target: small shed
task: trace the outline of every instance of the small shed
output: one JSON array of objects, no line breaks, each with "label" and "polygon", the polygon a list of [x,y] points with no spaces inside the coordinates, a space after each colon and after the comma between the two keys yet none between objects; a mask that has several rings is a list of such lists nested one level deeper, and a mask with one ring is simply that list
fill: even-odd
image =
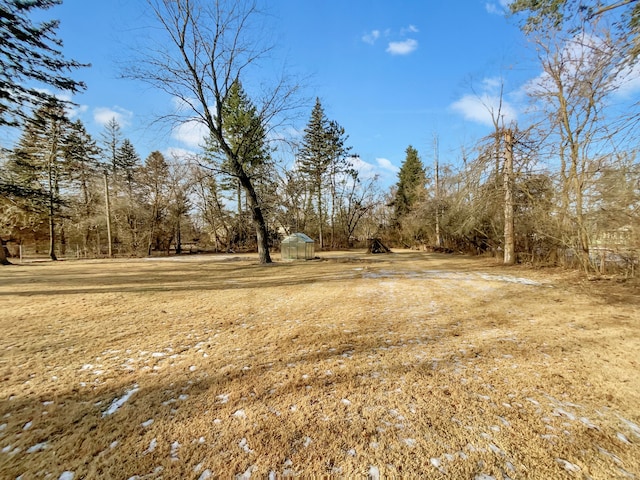
[{"label": "small shed", "polygon": [[281,245],[281,256],[282,260],[307,260],[315,258],[315,241],[303,233],[293,233],[282,240]]}]

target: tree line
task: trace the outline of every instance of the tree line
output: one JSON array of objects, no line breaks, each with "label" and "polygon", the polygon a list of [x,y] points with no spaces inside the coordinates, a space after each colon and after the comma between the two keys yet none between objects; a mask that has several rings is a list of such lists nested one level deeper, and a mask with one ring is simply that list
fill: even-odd
[{"label": "tree line", "polygon": [[[55,260],[59,254],[89,257],[111,255],[140,255],[200,248],[218,251],[258,250],[261,263],[271,262],[270,251],[285,234],[301,231],[316,239],[319,248],[351,248],[374,236],[390,246],[500,255],[507,264],[521,262],[572,265],[591,273],[620,268],[632,276],[637,268],[640,191],[637,133],[638,103],[628,102],[621,109],[617,97],[637,72],[639,3],[632,0],[606,7],[594,2],[519,0],[509,6],[536,50],[542,74],[525,87],[532,106],[524,124],[506,123],[500,106],[486,105],[495,129],[470,150],[461,151],[462,161],[439,157],[436,136],[429,166],[414,147],[408,145],[396,185],[384,193],[376,178],[363,177],[357,168],[357,159],[344,127],[326,116],[321,100],[316,98],[301,139],[285,151],[275,142],[277,127],[288,120],[287,114],[299,108],[298,85],[282,77],[258,96],[243,88],[257,62],[269,50],[246,34],[259,16],[256,3],[236,0],[211,2],[147,0],[166,39],[165,49],[151,49],[126,72],[127,77],[145,81],[183,101],[186,109],[167,120],[197,122],[207,131],[201,151],[188,160],[168,157],[155,150],[143,161],[114,118],[95,140],[80,121],[67,119],[65,102],[37,89],[14,89],[28,78],[72,91],[85,88],[63,74],[84,65],[63,59],[55,34],[56,21],[35,25],[28,20],[31,9],[52,6],[60,1],[23,2],[2,0],[2,37],[9,47],[0,58],[3,68],[0,102],[2,125],[20,126],[20,137],[12,148],[3,150],[0,172],[0,239],[39,248]],[[29,69],[14,67],[8,52],[30,59]],[[48,68],[57,74],[49,76],[34,73]],[[43,60],[49,55],[58,63]]]}]

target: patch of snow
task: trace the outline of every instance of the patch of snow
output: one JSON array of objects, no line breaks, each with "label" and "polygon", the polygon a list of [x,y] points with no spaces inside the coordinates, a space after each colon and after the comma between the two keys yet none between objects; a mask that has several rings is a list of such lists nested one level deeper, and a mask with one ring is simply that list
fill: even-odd
[{"label": "patch of snow", "polygon": [[172,462],[173,461],[177,461],[178,459],[178,450],[181,446],[181,445],[178,441],[174,441],[171,445],[171,449],[170,454]]},{"label": "patch of snow", "polygon": [[344,405],[348,406],[351,405],[351,401],[345,398],[344,397],[341,401]]},{"label": "patch of snow", "polygon": [[153,419],[149,419],[141,424],[141,426],[146,428],[150,426],[154,423],[154,421]]},{"label": "patch of snow", "polygon": [[242,438],[238,444],[241,449],[246,453],[250,454],[254,452],[250,449],[248,445],[248,442],[246,438]]},{"label": "patch of snow", "polygon": [[187,394],[181,394],[178,398],[178,400],[184,401],[188,399],[189,397],[189,395]]},{"label": "patch of snow", "polygon": [[81,368],[80,370],[90,370],[94,368],[95,367],[91,364],[84,364]]},{"label": "patch of snow", "polygon": [[197,370],[197,367],[195,365],[191,365],[189,368],[189,371],[193,372]]},{"label": "patch of snow", "polygon": [[621,465],[623,464],[620,458],[608,451],[601,447],[598,447],[599,452],[604,455],[610,457],[616,464]]},{"label": "patch of snow", "polygon": [[54,404],[54,402],[52,401],[46,401],[42,402],[43,407],[44,406],[48,406]]},{"label": "patch of snow", "polygon": [[636,424],[618,415],[618,418],[624,422],[631,430],[637,437],[640,437],[640,427]]},{"label": "patch of snow", "polygon": [[59,476],[58,480],[73,480],[75,474],[71,471],[65,471]]},{"label": "patch of snow", "polygon": [[368,478],[370,480],[379,480],[380,478],[380,472],[378,467],[373,465],[369,467]]},{"label": "patch of snow", "polygon": [[493,443],[489,443],[489,447],[491,451],[499,455],[504,456],[505,454],[506,453],[494,444]]},{"label": "patch of snow", "polygon": [[47,442],[42,442],[34,445],[27,449],[26,453],[33,453],[41,451],[46,449],[48,445]]},{"label": "patch of snow", "polygon": [[405,444],[410,447],[414,447],[416,444],[416,440],[411,438],[405,438],[404,441]]},{"label": "patch of snow", "polygon": [[312,439],[308,436],[306,436],[304,440],[303,446],[306,448],[310,446],[312,442]]},{"label": "patch of snow", "polygon": [[440,458],[431,457],[430,460],[431,465],[435,467],[437,469],[442,473],[446,475],[447,473],[447,469],[443,467],[442,466],[442,462]]},{"label": "patch of snow", "polygon": [[23,427],[23,430],[28,430],[32,425],[32,421],[27,422]]},{"label": "patch of snow", "polygon": [[155,438],[153,438],[150,443],[148,448],[144,453],[144,454],[151,453],[157,448],[157,439]]},{"label": "patch of snow", "polygon": [[128,401],[131,396],[139,390],[138,384],[136,384],[130,389],[121,397],[114,399],[112,403],[108,409],[101,415],[104,417],[110,415],[114,413]]},{"label": "patch of snow", "polygon": [[247,416],[244,410],[240,409],[238,410],[231,415],[235,417],[238,418],[247,418]]},{"label": "patch of snow", "polygon": [[4,447],[3,447],[1,451],[3,453],[7,453],[12,450],[12,445],[8,445]]},{"label": "patch of snow", "polygon": [[575,421],[576,419],[575,415],[561,408],[555,408],[553,412],[551,413],[555,416],[564,416],[568,418],[570,420]]},{"label": "patch of snow", "polygon": [[226,404],[229,400],[229,394],[221,394],[216,397],[216,399],[222,404]]},{"label": "patch of snow", "polygon": [[556,462],[562,466],[566,471],[571,472],[578,472],[582,470],[579,466],[572,463],[566,460],[560,458],[556,458]]},{"label": "patch of snow", "polygon": [[236,480],[249,480],[255,467],[256,466],[252,465],[248,467],[246,471],[241,474],[237,474],[235,477]]},{"label": "patch of snow", "polygon": [[592,429],[598,430],[600,429],[587,418],[586,417],[582,417],[581,416],[580,421],[584,424],[589,428]]},{"label": "patch of snow", "polygon": [[5,423],[3,424],[1,424],[0,427],[0,432],[5,430],[7,428],[7,424]]},{"label": "patch of snow", "polygon": [[111,443],[109,448],[112,449],[117,447],[119,443],[120,442],[116,440]]},{"label": "patch of snow", "polygon": [[623,443],[630,445],[631,443],[624,434],[623,434],[619,432],[617,434],[618,441],[619,440]]},{"label": "patch of snow", "polygon": [[475,476],[474,479],[475,480],[496,480],[496,477],[482,473],[480,474]]},{"label": "patch of snow", "polygon": [[212,476],[212,472],[208,469],[202,472],[203,473],[199,476],[198,480],[207,480]]}]

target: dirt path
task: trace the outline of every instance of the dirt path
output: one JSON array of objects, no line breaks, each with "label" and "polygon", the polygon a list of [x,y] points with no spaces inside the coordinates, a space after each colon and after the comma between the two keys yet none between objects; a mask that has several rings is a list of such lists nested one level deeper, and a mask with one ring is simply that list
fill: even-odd
[{"label": "dirt path", "polygon": [[5,267],[0,272],[0,478],[209,478],[330,475],[366,478],[401,476],[428,478],[640,478],[640,301],[633,291],[603,282],[574,283],[563,273],[501,267],[485,260],[406,252],[374,257],[352,252],[323,255],[323,261],[258,266],[252,256],[188,256],[171,259],[47,263]]}]

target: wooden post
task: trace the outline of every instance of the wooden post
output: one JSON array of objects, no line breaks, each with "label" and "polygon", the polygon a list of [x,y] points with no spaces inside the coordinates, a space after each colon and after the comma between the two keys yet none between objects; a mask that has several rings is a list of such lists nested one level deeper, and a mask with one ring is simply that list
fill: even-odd
[{"label": "wooden post", "polygon": [[108,184],[108,177],[107,172],[105,169],[104,174],[105,201],[106,213],[107,237],[108,245],[108,257],[111,258],[112,256],[112,240],[111,229],[110,208],[110,204]]},{"label": "wooden post", "polygon": [[513,179],[513,132],[509,129],[504,131],[505,139],[505,147],[504,182],[504,240],[504,254],[503,263],[506,265],[513,265],[515,262],[515,248],[514,225]]},{"label": "wooden post", "polygon": [[439,214],[439,154],[438,137],[436,133],[434,136],[434,153],[435,187],[435,225],[436,243],[436,247],[441,247],[440,225]]}]

